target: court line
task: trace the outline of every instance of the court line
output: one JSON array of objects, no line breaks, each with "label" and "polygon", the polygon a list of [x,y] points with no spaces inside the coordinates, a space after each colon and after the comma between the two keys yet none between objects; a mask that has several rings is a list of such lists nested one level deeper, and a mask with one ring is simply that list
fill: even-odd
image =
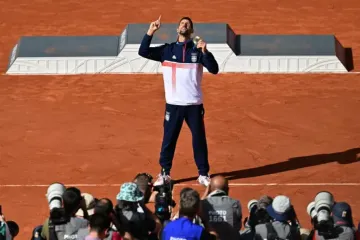
[{"label": "court line", "polygon": [[[229,186],[235,187],[248,186],[360,186],[360,183],[229,183]],[[47,187],[50,185],[48,184],[0,184],[0,188],[11,188],[34,187],[32,188],[41,187]],[[81,184],[77,183],[71,184],[66,184],[64,183],[65,186],[82,187],[120,187],[122,183],[114,184]],[[202,186],[199,184],[183,183],[179,183],[174,185],[174,187],[179,186]]]},{"label": "court line", "polygon": [[[281,74],[288,75],[337,75],[342,74],[340,75],[353,74],[360,74],[360,71],[354,71],[350,72],[289,72],[238,72],[221,72],[220,75],[232,74],[249,75],[277,75]],[[94,75],[92,74],[11,74],[1,73],[0,75],[3,76],[25,76],[23,77],[30,76],[49,76],[56,75],[63,76],[88,75]],[[114,73],[110,73],[108,74],[95,74],[98,75],[127,75],[133,75],[131,74]],[[139,75],[146,75],[143,73],[139,73]],[[155,74],[153,75],[157,75],[159,74]]]}]

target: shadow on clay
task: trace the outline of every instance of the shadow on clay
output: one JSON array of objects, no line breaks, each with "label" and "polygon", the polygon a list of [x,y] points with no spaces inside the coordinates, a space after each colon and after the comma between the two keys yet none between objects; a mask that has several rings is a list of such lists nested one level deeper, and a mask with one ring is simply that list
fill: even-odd
[{"label": "shadow on clay", "polygon": [[[342,164],[349,164],[354,163],[360,161],[360,148],[354,148],[343,152],[339,152],[326,154],[321,154],[306,156],[297,157],[291,158],[286,161],[277,163],[270,164],[253,168],[227,172],[224,172],[212,174],[212,176],[221,175],[225,177],[229,180],[233,180],[237,179],[248,178],[278,173],[309,167],[335,162]],[[196,180],[198,176],[194,177],[179,179],[174,181],[174,184],[179,183]]]}]

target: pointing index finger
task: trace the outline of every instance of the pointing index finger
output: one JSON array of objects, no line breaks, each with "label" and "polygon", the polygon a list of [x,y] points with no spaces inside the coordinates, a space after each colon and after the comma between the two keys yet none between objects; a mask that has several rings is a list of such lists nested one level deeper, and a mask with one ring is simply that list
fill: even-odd
[{"label": "pointing index finger", "polygon": [[158,19],[159,22],[161,19],[161,14]]}]

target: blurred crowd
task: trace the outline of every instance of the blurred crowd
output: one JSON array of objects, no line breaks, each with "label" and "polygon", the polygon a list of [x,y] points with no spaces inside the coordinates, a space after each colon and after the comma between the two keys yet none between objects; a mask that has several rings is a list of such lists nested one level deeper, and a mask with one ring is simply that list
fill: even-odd
[{"label": "blurred crowd", "polygon": [[[231,197],[229,185],[227,179],[222,176],[216,176],[212,178],[210,184],[202,195],[192,188],[186,187],[181,190],[178,202],[174,202],[172,194],[172,183],[165,182],[160,186],[154,186],[152,176],[146,173],[139,173],[132,181],[122,184],[119,192],[114,200],[106,198],[96,198],[92,194],[82,192],[77,188],[58,183],[53,183],[48,187],[46,196],[49,204],[49,215],[44,221],[34,228],[33,233],[28,239],[37,240],[65,240],[69,239],[92,240],[152,239],[171,240],[221,239],[225,240],[241,239],[245,240],[258,239],[268,240],[283,239],[305,240],[322,239],[340,239],[347,240],[360,239],[359,227],[353,221],[351,206],[345,202],[335,201],[334,197],[331,192],[323,191],[318,193],[306,209],[312,226],[309,230],[302,227],[297,217],[296,210],[288,196],[281,195],[275,196],[261,196],[257,199],[250,200],[247,204],[248,212],[243,213],[240,200]],[[7,240],[16,239],[20,229],[15,222],[6,220],[0,209],[0,240]]]}]

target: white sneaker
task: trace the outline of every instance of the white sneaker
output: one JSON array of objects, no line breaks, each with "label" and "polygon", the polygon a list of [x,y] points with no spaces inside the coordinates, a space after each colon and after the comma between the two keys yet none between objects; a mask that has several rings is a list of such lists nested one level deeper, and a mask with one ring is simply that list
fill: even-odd
[{"label": "white sneaker", "polygon": [[210,183],[211,181],[210,176],[206,176],[200,175],[197,180],[200,184],[205,186],[207,187]]},{"label": "white sneaker", "polygon": [[169,175],[165,175],[163,178],[163,175],[161,174],[159,174],[157,179],[154,183],[154,186],[159,186],[164,184],[164,178],[165,180],[166,183],[170,183],[171,181],[171,177]]}]

